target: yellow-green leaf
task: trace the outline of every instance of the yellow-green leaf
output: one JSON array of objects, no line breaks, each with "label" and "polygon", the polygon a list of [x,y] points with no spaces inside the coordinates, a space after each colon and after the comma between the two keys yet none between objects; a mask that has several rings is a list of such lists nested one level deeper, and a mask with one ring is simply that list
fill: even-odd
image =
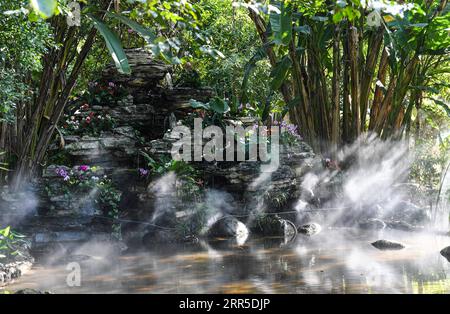
[{"label": "yellow-green leaf", "polygon": [[55,0],[30,0],[30,4],[34,11],[43,18],[47,18],[51,17],[55,13],[57,6],[57,1]]}]

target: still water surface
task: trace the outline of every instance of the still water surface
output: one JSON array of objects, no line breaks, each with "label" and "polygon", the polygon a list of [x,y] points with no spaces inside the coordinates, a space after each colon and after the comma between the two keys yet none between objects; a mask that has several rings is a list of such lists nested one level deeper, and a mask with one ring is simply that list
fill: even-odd
[{"label": "still water surface", "polygon": [[[50,291],[54,293],[450,293],[450,263],[438,253],[443,248],[450,245],[450,237],[440,235],[389,231],[375,232],[364,232],[348,229],[326,229],[312,238],[300,235],[293,242],[285,243],[280,239],[249,239],[245,244],[240,246],[228,241],[202,242],[196,244],[168,245],[130,251],[118,256],[111,247],[103,243],[92,243],[84,245],[69,253],[57,254],[40,259],[29,273],[7,289],[11,291],[26,288]],[[380,251],[371,246],[371,242],[382,238],[403,242],[407,247],[399,251]],[[69,287],[65,281],[70,271],[66,270],[67,264],[74,261],[81,265],[81,287]]]}]

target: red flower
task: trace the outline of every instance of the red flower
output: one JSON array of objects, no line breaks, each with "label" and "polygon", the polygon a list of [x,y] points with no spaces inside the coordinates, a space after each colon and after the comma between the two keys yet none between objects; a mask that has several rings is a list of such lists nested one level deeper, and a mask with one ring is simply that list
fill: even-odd
[{"label": "red flower", "polygon": [[89,116],[87,117],[86,118],[86,123],[88,123],[88,125],[91,121],[91,117]]},{"label": "red flower", "polygon": [[87,165],[82,165],[78,167],[78,168],[79,171],[83,171],[84,172],[89,170],[91,168]]}]

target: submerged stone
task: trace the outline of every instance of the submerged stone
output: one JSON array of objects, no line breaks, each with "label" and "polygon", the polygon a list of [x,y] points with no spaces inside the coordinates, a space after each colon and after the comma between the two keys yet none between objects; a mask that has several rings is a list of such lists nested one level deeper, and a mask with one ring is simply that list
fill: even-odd
[{"label": "submerged stone", "polygon": [[404,231],[412,231],[416,230],[416,227],[404,221],[388,221],[387,224],[388,228]]},{"label": "submerged stone", "polygon": [[301,226],[297,229],[299,233],[309,236],[315,235],[321,232],[322,228],[319,224],[315,223],[310,223]]},{"label": "submerged stone", "polygon": [[445,248],[440,251],[440,254],[443,256],[450,262],[450,246],[449,246]]},{"label": "submerged stone", "polygon": [[46,291],[41,291],[29,288],[24,288],[26,289],[22,289],[15,292],[14,294],[50,294],[50,292]]},{"label": "submerged stone", "polygon": [[371,218],[364,221],[359,222],[359,226],[361,229],[368,230],[382,230],[386,228],[386,223],[380,219],[375,218]]},{"label": "submerged stone", "polygon": [[406,247],[403,244],[396,242],[385,240],[379,240],[372,243],[371,244],[371,245],[380,250],[400,250]]},{"label": "submerged stone", "polygon": [[180,240],[177,236],[173,230],[157,229],[153,229],[144,235],[142,240],[143,244],[147,246],[151,246],[157,244],[162,244],[175,243],[180,242]]}]

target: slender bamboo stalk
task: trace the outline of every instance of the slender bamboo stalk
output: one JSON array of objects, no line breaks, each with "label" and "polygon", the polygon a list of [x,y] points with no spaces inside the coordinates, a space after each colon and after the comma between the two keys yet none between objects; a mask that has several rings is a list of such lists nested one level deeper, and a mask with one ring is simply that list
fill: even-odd
[{"label": "slender bamboo stalk", "polygon": [[349,27],[349,54],[350,76],[351,105],[352,109],[352,125],[353,129],[352,135],[352,139],[358,138],[361,133],[361,124],[360,101],[360,84],[358,66],[358,51],[359,47],[358,34],[358,29],[354,26],[350,24]]},{"label": "slender bamboo stalk", "polygon": [[333,67],[332,90],[332,119],[331,134],[330,138],[333,145],[332,151],[336,151],[340,143],[340,95],[339,91],[340,87],[340,64],[341,60],[340,55],[340,26],[338,25],[334,31],[333,46]]}]

